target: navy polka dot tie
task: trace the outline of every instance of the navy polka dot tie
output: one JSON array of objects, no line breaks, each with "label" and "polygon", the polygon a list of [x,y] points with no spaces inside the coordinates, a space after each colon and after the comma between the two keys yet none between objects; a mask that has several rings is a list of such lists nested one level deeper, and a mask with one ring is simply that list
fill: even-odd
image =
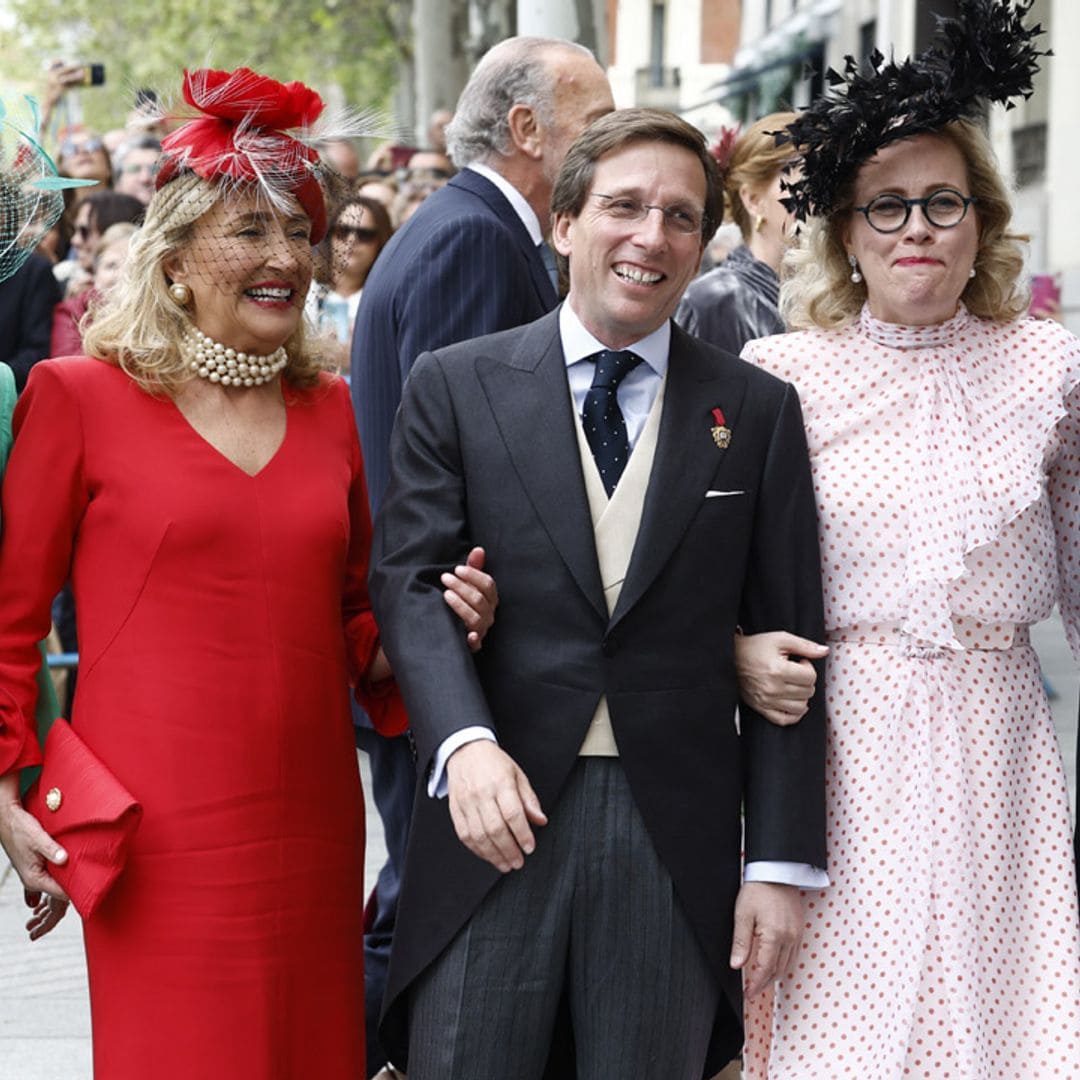
[{"label": "navy polka dot tie", "polygon": [[596,364],[594,379],[585,399],[582,415],[585,436],[592,452],[607,494],[612,495],[625,467],[630,453],[625,421],[617,399],[617,388],[625,376],[641,362],[641,357],[631,352],[603,350],[592,357]]}]

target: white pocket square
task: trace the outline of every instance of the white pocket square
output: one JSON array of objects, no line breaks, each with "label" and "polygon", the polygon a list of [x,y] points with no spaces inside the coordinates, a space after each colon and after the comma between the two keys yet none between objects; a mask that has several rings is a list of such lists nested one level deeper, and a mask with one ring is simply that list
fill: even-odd
[{"label": "white pocket square", "polygon": [[705,498],[713,498],[744,495],[746,490],[719,491],[721,490],[707,490],[705,494]]}]

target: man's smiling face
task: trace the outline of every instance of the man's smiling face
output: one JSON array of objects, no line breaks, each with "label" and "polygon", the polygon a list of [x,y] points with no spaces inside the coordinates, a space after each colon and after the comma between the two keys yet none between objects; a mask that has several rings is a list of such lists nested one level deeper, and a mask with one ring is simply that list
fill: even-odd
[{"label": "man's smiling face", "polygon": [[[578,217],[558,212],[553,227],[553,244],[570,262],[569,304],[587,329],[609,348],[621,349],[654,331],[673,313],[685,289],[699,267],[703,246],[700,226],[706,195],[706,178],[700,159],[686,147],[666,142],[641,141],[613,151],[596,161],[590,192]],[[679,213],[699,223],[693,232],[682,232],[674,222]],[[652,207],[641,218],[625,217],[625,206],[635,204]]]}]

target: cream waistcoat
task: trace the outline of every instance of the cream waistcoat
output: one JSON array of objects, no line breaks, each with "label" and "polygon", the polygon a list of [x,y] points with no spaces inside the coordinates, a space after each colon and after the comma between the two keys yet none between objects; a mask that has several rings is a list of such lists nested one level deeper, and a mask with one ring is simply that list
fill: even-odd
[{"label": "cream waistcoat", "polygon": [[[575,426],[593,527],[599,568],[609,615],[615,610],[639,530],[645,497],[653,464],[666,384],[666,377],[657,393],[644,427],[612,496],[607,496],[579,417]],[[600,701],[578,754],[590,756],[618,756],[618,751],[611,725],[606,695]]]}]

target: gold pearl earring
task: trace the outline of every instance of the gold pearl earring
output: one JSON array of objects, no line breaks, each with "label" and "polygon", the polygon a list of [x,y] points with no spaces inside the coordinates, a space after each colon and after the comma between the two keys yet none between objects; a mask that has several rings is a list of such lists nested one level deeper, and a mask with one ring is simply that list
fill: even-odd
[{"label": "gold pearl earring", "polygon": [[187,307],[190,303],[192,298],[192,294],[189,287],[179,282],[175,282],[169,286],[169,292],[171,297],[176,304],[181,307]]},{"label": "gold pearl earring", "polygon": [[863,278],[858,266],[857,257],[853,254],[849,254],[848,261],[851,268],[850,279],[853,284],[858,284],[862,282]]}]

